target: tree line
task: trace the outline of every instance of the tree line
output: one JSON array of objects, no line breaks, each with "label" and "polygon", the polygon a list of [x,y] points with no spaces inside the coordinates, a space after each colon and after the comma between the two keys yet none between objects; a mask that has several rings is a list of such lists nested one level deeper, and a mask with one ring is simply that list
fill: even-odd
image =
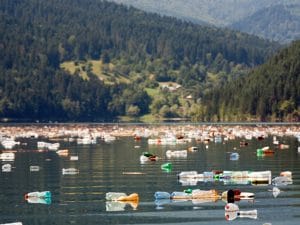
[{"label": "tree line", "polygon": [[[14,0],[1,0],[0,11],[0,116],[18,118],[69,120],[91,120],[112,119],[120,115],[142,115],[152,111],[151,104],[152,100],[145,90],[146,87],[157,87],[157,82],[166,81],[175,81],[191,92],[197,98],[203,98],[209,90],[245,73],[251,67],[261,64],[280,47],[277,43],[271,42],[249,35],[224,29],[202,26],[168,17],[164,17],[154,14],[148,14],[136,9],[100,0]],[[72,75],[60,68],[60,63],[67,61],[101,59],[104,64],[115,63],[114,75],[121,74],[128,77],[132,82],[128,84],[121,83],[107,84],[97,78],[92,72],[88,71],[88,80],[84,79],[78,74]],[[217,78],[216,82],[207,81],[209,72],[215,74]],[[173,99],[169,101],[170,109],[174,103],[179,107],[183,105]],[[213,109],[211,115],[216,114]]]}]

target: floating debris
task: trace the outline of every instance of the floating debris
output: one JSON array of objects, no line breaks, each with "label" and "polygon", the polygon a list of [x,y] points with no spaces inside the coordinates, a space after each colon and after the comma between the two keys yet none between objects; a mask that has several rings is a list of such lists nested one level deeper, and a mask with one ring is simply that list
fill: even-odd
[{"label": "floating debris", "polygon": [[38,166],[30,166],[29,168],[30,172],[38,172],[40,169],[40,167]]},{"label": "floating debris", "polygon": [[12,170],[12,165],[10,164],[3,164],[2,167],[2,172],[11,172]]},{"label": "floating debris", "polygon": [[79,174],[79,169],[73,168],[63,168],[62,170],[62,174],[65,175],[74,175]]}]

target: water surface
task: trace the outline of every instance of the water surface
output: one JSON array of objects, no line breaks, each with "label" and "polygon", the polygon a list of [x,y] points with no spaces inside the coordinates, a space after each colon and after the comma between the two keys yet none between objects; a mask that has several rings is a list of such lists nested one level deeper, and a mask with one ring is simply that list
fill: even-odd
[{"label": "water surface", "polygon": [[[280,142],[291,145],[288,149],[278,149],[272,143],[272,137],[259,141],[253,138],[246,147],[240,147],[241,138],[219,143],[211,142],[207,144],[194,142],[174,145],[148,145],[146,137],[137,142],[131,137],[124,137],[110,143],[100,140],[94,145],[79,145],[73,142],[65,142],[60,139],[61,149],[69,149],[70,153],[68,157],[59,156],[54,151],[42,152],[35,152],[37,139],[21,139],[23,144],[17,148],[16,157],[13,162],[9,162],[13,167],[11,172],[0,172],[0,223],[7,223],[19,221],[27,225],[73,224],[77,225],[108,224],[253,224],[299,224],[300,220],[300,155],[297,151],[299,143],[295,137],[279,137]],[[293,184],[279,187],[282,192],[275,199],[271,191],[273,185],[259,186],[236,184],[225,184],[219,181],[211,182],[198,182],[196,186],[184,186],[176,179],[179,172],[194,170],[200,173],[213,170],[247,170],[256,171],[271,170],[273,177],[279,176],[281,171],[293,171]],[[216,189],[220,192],[233,188],[255,193],[255,202],[241,201],[237,203],[241,210],[249,210],[258,209],[258,219],[238,218],[230,222],[225,220],[224,213],[225,202],[221,200],[214,202],[207,202],[195,204],[190,201],[181,202],[155,201],[153,194],[157,191],[182,191],[187,188]],[[106,202],[105,197],[106,192],[124,192],[128,194],[135,192],[139,194],[140,200],[138,204],[127,204]],[[23,198],[27,192],[49,190],[53,194],[51,204],[30,204]],[[175,150],[186,149],[191,146],[198,146],[198,152],[188,152],[187,158],[167,158],[165,153],[168,149]],[[139,157],[145,150],[158,155],[160,159],[155,162],[140,163]],[[268,145],[276,151],[274,155],[257,158],[256,149]],[[62,175],[62,168],[79,168],[79,174],[71,175]],[[161,165],[167,162],[172,163],[173,167],[171,172],[162,171]],[[233,161],[229,159],[229,152],[238,152],[240,156],[239,160]],[[32,172],[28,169],[31,165],[40,166],[40,171]],[[70,161],[70,155],[75,155],[79,157],[79,161]]]}]

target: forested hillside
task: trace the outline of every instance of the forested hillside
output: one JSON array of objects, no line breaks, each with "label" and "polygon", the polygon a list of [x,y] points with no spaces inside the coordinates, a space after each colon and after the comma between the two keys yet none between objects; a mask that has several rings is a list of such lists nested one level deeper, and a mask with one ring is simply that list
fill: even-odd
[{"label": "forested hillside", "polygon": [[[138,10],[99,0],[0,0],[0,117],[24,119],[87,120],[112,119],[120,115],[140,116],[149,113],[165,116],[191,117],[190,108],[198,103],[183,101],[179,96],[190,94],[196,99],[200,99],[211,88],[243,74],[249,68],[262,63],[277,49],[279,45],[242,33],[202,26],[152,14],[147,14]],[[160,93],[161,82],[172,82],[183,87],[183,91],[174,93],[164,92]],[[153,96],[164,96],[163,101]]]},{"label": "forested hillside", "polygon": [[288,48],[283,50],[271,59],[265,64],[255,69],[248,75],[235,80],[208,95],[203,104],[207,106],[207,112],[210,118],[223,121],[243,121],[247,120],[278,121],[300,121],[300,45],[300,41],[296,41]]}]

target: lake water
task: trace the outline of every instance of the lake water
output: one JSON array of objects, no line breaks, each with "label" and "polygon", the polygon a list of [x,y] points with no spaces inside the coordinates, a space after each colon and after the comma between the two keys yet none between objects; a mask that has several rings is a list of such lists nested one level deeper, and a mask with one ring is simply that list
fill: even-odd
[{"label": "lake water", "polygon": [[[299,143],[295,137],[278,137],[279,142],[290,145],[288,149],[279,149],[272,144],[272,136],[260,141],[256,139],[250,140],[248,146],[240,147],[241,138],[219,143],[211,142],[207,144],[194,142],[174,145],[149,145],[146,138],[136,141],[131,137],[122,137],[110,143],[98,140],[97,144],[85,145],[59,140],[61,145],[60,149],[69,149],[69,157],[60,156],[52,151],[36,152],[37,139],[21,139],[21,145],[17,149],[14,162],[1,162],[12,164],[12,172],[0,172],[0,224],[19,221],[26,225],[56,225],[71,224],[77,225],[110,224],[193,224],[270,224],[275,225],[300,224],[300,154],[297,150]],[[178,181],[177,174],[183,171],[193,171],[200,172],[218,170],[248,170],[255,171],[272,170],[272,177],[277,177],[283,171],[292,171],[293,183],[285,186],[279,186],[280,194],[275,198],[271,191],[273,185],[261,186],[246,184],[227,184],[221,181],[209,182],[199,182],[194,186],[184,186]],[[232,221],[226,221],[224,214],[225,201],[220,200],[213,202],[194,203],[190,201],[174,202],[155,201],[154,195],[155,191],[182,191],[188,188],[208,190],[215,189],[221,192],[230,189],[239,189],[246,192],[253,192],[255,196],[255,201],[237,201],[240,210],[252,210],[257,209],[257,219],[239,217]],[[138,204],[131,203],[106,202],[105,197],[106,192],[113,192],[138,193],[140,199]],[[39,204],[29,203],[23,198],[27,192],[51,190],[52,195],[51,204]],[[187,158],[167,158],[165,152],[170,149],[175,150],[186,149],[191,146],[198,146],[198,151],[188,153]],[[160,156],[159,161],[140,163],[140,156],[145,150]],[[275,154],[262,157],[256,156],[256,149],[268,146],[275,150]],[[77,168],[80,173],[71,175],[62,175],[62,168]],[[167,162],[172,163],[173,169],[168,172],[161,169],[161,165]],[[240,156],[238,160],[229,160],[230,152],[238,152]],[[30,166],[40,166],[40,171],[30,171]],[[70,156],[78,156],[78,161],[71,161]]]}]

